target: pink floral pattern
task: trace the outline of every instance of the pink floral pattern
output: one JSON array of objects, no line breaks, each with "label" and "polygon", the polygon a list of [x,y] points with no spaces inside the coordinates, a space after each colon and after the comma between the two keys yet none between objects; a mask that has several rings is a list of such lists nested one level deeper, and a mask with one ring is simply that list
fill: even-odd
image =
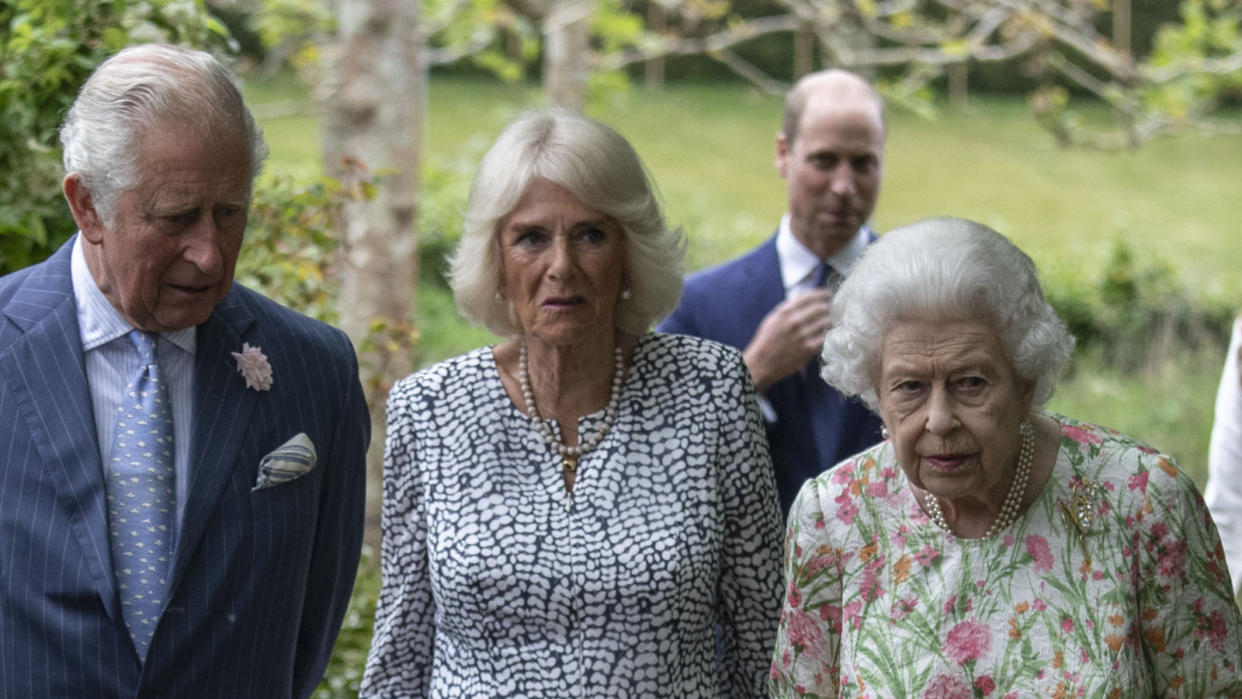
[{"label": "pink floral pattern", "polygon": [[1047,572],[1052,570],[1054,561],[1048,542],[1043,536],[1037,535],[1031,535],[1026,538],[1025,544],[1027,552],[1032,556],[1034,568],[1039,572]]},{"label": "pink floral pattern", "polygon": [[972,660],[985,656],[991,645],[991,632],[986,624],[973,620],[967,620],[957,624],[948,632],[943,650],[950,659],[960,665]]},{"label": "pink floral pattern", "polygon": [[[790,514],[786,556],[787,593],[771,670],[772,696],[887,697],[1159,696],[1164,697],[1242,696],[1242,616],[1233,600],[1218,537],[1196,488],[1167,457],[1114,431],[1056,416],[1063,429],[1055,470],[1030,509],[1003,533],[991,540],[959,540],[928,523],[887,443],[880,444],[805,485]],[[1083,484],[1094,484],[1089,520],[1066,515],[1066,505],[1083,492]]]}]

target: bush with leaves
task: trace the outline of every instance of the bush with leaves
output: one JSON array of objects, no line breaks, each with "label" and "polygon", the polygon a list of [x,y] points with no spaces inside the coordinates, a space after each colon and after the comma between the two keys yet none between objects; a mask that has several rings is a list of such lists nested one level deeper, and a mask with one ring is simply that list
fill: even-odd
[{"label": "bush with leaves", "polygon": [[93,69],[109,55],[126,46],[141,42],[164,41],[209,49],[226,47],[227,31],[207,13],[202,0],[6,0],[0,3],[0,275],[44,259],[73,233],[75,228],[61,193],[60,182],[63,175],[57,131],[77,91]]},{"label": "bush with leaves", "polygon": [[337,303],[339,284],[333,272],[338,241],[332,234],[343,204],[350,196],[363,196],[345,188],[337,181],[326,176],[298,179],[288,176],[265,176],[256,183],[245,240],[238,261],[235,278],[239,282],[301,313],[329,323],[335,323],[338,317]]},{"label": "bush with leaves", "polygon": [[1089,272],[1081,265],[1055,266],[1044,270],[1044,291],[1050,303],[1078,340],[1078,349],[1095,353],[1118,369],[1129,371],[1160,364],[1172,355],[1212,348],[1222,353],[1227,342],[1233,317],[1238,309],[1228,300],[1194,292],[1185,285],[1177,271],[1167,260],[1143,255],[1121,238],[1112,243],[1106,263],[1096,273]]}]

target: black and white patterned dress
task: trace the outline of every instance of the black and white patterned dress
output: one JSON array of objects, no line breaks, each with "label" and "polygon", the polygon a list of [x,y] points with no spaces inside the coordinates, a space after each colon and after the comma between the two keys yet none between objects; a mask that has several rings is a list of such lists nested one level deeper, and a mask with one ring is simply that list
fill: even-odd
[{"label": "black and white patterned dress", "polygon": [[[572,495],[564,492],[560,458],[506,395],[490,348],[482,348],[404,378],[389,397],[383,514],[383,584],[361,696],[404,697],[766,697],[766,681],[781,602],[781,527],[771,464],[750,378],[737,351],[709,341],[677,335],[648,334],[640,338],[621,394],[617,422],[602,443],[582,457]],[[579,420],[579,435],[595,432],[603,421],[603,410]],[[725,656],[722,670],[715,656],[717,623],[721,627]]]}]

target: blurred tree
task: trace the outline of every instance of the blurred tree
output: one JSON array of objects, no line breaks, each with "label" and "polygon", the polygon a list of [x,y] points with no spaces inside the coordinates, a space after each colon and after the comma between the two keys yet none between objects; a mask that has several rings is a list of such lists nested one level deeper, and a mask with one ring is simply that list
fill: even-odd
[{"label": "blurred tree", "polygon": [[[788,14],[813,31],[825,64],[865,73],[883,69],[879,87],[891,101],[921,111],[928,110],[932,83],[954,67],[980,63],[1020,63],[1039,85],[1029,100],[1039,121],[1063,144],[1111,148],[1136,145],[1164,133],[1187,126],[1218,131],[1234,131],[1237,125],[1211,118],[1220,95],[1237,94],[1242,86],[1242,8],[1235,0],[1182,0],[1180,24],[1167,25],[1157,33],[1153,53],[1142,61],[1131,54],[1128,33],[1122,33],[1123,45],[1119,47],[1098,30],[1111,6],[1108,0],[778,0]],[[787,86],[729,48],[740,32],[780,25],[779,15],[747,20],[727,12],[721,22],[725,29],[705,40],[666,36],[634,44],[619,54],[600,56],[596,64],[606,70],[661,54],[700,50],[769,92],[782,93]],[[1119,118],[1112,126],[1091,128],[1070,109],[1070,89],[1089,93],[1113,107]],[[857,41],[858,32],[873,38],[871,43]],[[1128,0],[1122,0],[1121,13],[1130,9]]]},{"label": "blurred tree", "polygon": [[162,40],[209,49],[225,48],[228,32],[206,12],[201,0],[3,0],[0,4],[0,275],[45,259],[76,230],[61,194],[60,182],[63,175],[57,131],[67,109],[87,76],[105,57],[131,43]]},{"label": "blurred tree", "polygon": [[[1242,93],[1242,7],[1234,0],[1182,0],[1180,23],[1166,25],[1156,33],[1152,53],[1140,58],[1130,50],[1130,35],[1107,20],[1123,21],[1132,8],[1126,0],[1067,0],[775,0],[757,9],[765,14],[748,14],[756,3],[739,0],[648,0],[644,3],[609,0],[505,0],[510,13],[497,15],[499,23],[528,23],[542,28],[544,81],[549,102],[580,109],[588,85],[616,85],[630,66],[668,57],[699,55],[712,59],[767,92],[780,95],[788,89],[788,71],[747,59],[738,48],[775,35],[798,49],[794,74],[805,71],[810,50],[797,37],[812,34],[822,65],[847,68],[877,78],[878,86],[890,101],[919,112],[930,112],[934,84],[949,77],[960,87],[966,67],[1001,63],[1021,72],[1034,87],[1029,100],[1037,118],[1062,144],[1111,148],[1131,146],[1185,126],[1227,132],[1236,126],[1211,118],[1220,96]],[[1072,93],[1086,93],[1112,106],[1118,118],[1112,125],[1091,127],[1069,107]],[[1123,43],[1117,45],[1099,28],[1108,26]],[[642,17],[659,17],[658,24],[646,26]],[[660,12],[640,12],[659,4]]]},{"label": "blurred tree", "polygon": [[339,260],[341,324],[357,346],[372,417],[372,447],[368,461],[368,534],[372,544],[378,544],[385,397],[393,381],[411,372],[412,319],[417,273],[416,222],[426,79],[423,63],[424,36],[421,31],[421,3],[415,0],[337,0],[337,40],[325,53],[327,71],[319,89],[324,109],[323,148],[328,175],[348,184],[357,183],[372,189],[370,195],[347,202],[335,229],[341,254]]},{"label": "blurred tree", "polygon": [[250,15],[252,29],[263,39],[264,67],[293,66],[310,87],[323,118],[322,143],[326,173],[348,194],[334,223],[337,246],[331,277],[339,282],[339,322],[355,342],[372,417],[373,437],[368,460],[368,541],[377,545],[386,395],[393,382],[410,372],[416,334],[413,323],[418,275],[421,146],[429,67],[468,58],[509,80],[520,74],[521,52],[515,58],[499,47],[506,24],[494,22],[500,7],[496,0],[336,0],[334,15],[320,0],[215,0],[240,11],[246,3],[257,6]]}]

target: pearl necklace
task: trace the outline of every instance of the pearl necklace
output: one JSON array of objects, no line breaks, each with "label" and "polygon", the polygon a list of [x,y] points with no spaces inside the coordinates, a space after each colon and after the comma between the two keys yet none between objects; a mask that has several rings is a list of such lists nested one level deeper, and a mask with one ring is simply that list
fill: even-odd
[{"label": "pearl necklace", "polygon": [[[1019,507],[1029,481],[1035,448],[1034,428],[1029,420],[1022,422],[1019,428],[1021,440],[1015,472],[1001,509],[996,518],[985,532],[982,538],[989,539],[1005,529],[1017,519]],[[924,508],[932,521],[939,527],[952,535],[952,531],[944,516],[937,497],[929,492],[925,496]]]},{"label": "pearl necklace", "polygon": [[530,384],[527,359],[527,348],[524,343],[519,350],[519,384],[531,422],[547,444],[556,446],[562,459],[564,471],[572,476],[576,471],[580,456],[599,444],[611,429],[616,419],[620,390],[625,374],[622,349],[618,345],[614,350],[614,372],[609,400],[606,406],[603,423],[600,430],[581,441],[578,445],[568,446],[557,440],[550,426],[541,416],[538,410]]}]

